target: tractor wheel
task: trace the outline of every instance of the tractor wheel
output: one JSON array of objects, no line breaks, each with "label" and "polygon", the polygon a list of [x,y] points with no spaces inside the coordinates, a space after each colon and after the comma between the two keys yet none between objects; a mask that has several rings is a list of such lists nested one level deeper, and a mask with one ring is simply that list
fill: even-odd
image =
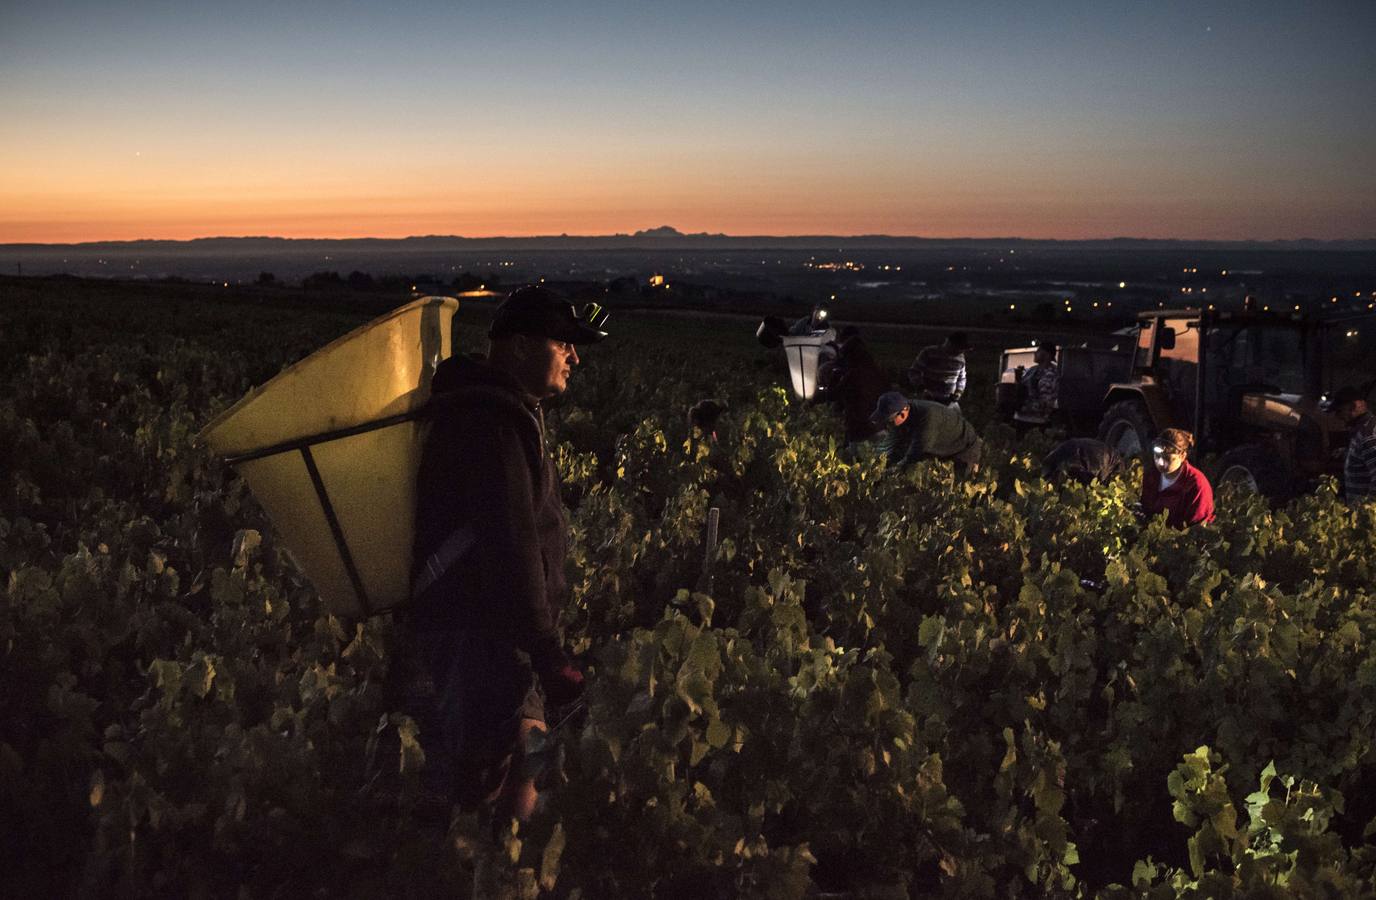
[{"label": "tractor wheel", "polygon": [[1253,493],[1259,493],[1274,501],[1285,500],[1291,492],[1291,477],[1286,465],[1275,449],[1258,444],[1247,444],[1224,453],[1216,467],[1215,484],[1221,489],[1223,485],[1233,484]]},{"label": "tractor wheel", "polygon": [[1115,450],[1126,460],[1135,456],[1143,460],[1144,464],[1149,463],[1151,441],[1155,435],[1155,428],[1148,411],[1143,403],[1137,400],[1119,401],[1110,406],[1101,421],[1099,429],[1099,439]]}]

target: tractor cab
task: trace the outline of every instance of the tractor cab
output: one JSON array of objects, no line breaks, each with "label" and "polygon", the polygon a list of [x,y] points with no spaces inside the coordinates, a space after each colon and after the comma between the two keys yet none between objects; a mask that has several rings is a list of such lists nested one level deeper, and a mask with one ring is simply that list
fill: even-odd
[{"label": "tractor cab", "polygon": [[1192,429],[1203,446],[1232,443],[1255,425],[1270,428],[1292,425],[1301,406],[1316,406],[1321,393],[1318,331],[1298,320],[1254,314],[1208,313],[1148,315],[1142,319],[1133,370],[1158,396],[1172,423]]},{"label": "tractor cab", "polygon": [[1323,409],[1323,327],[1309,320],[1254,311],[1175,310],[1146,313],[1140,316],[1130,381],[1110,386],[1099,436],[1125,455],[1143,455],[1155,433],[1168,426],[1192,430],[1202,451],[1224,454],[1224,476],[1232,465],[1237,480],[1250,479],[1250,486],[1275,494],[1286,492],[1292,484],[1332,471],[1345,435],[1344,427]]}]

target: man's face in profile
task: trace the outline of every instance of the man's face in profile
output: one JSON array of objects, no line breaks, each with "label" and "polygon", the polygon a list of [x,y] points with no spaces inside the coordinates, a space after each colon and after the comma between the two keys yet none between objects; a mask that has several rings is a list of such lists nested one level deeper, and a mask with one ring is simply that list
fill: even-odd
[{"label": "man's face in profile", "polygon": [[525,362],[522,380],[530,393],[542,400],[566,392],[572,367],[580,362],[575,345],[565,341],[532,335],[522,337],[525,351]]}]

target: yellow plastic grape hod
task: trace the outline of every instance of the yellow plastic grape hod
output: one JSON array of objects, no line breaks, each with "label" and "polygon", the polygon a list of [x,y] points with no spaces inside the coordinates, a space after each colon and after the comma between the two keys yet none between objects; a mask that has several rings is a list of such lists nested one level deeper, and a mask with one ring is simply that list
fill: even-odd
[{"label": "yellow plastic grape hod", "polygon": [[303,359],[252,391],[201,430],[196,439],[235,467],[244,477],[290,551],[334,614],[359,618],[395,607],[409,598],[416,477],[426,425],[418,413],[428,399],[431,378],[438,363],[452,353],[451,328],[458,301],[445,297],[424,297],[372,321]]}]

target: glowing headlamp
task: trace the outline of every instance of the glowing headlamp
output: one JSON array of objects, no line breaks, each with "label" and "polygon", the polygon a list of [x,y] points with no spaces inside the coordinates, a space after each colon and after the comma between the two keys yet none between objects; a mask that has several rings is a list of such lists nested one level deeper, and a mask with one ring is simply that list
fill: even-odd
[{"label": "glowing headlamp", "polygon": [[591,327],[599,331],[603,331],[610,314],[599,304],[595,302],[591,302],[584,305],[579,317]]}]

